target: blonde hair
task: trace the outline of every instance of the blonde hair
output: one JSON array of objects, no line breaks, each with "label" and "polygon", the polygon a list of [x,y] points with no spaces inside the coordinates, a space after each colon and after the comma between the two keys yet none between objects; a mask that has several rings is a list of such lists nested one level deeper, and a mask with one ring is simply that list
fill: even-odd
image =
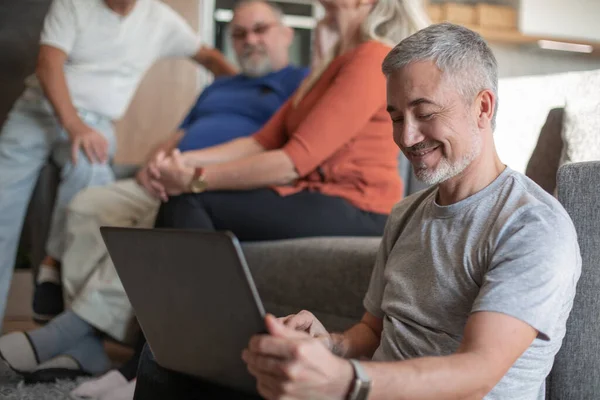
[{"label": "blonde hair", "polygon": [[374,40],[387,44],[393,47],[402,40],[416,32],[430,25],[431,22],[424,8],[422,0],[377,0],[369,14],[361,26],[361,32],[363,41]]},{"label": "blonde hair", "polygon": [[[405,38],[426,27],[431,23],[421,0],[375,0],[374,5],[360,27],[361,42],[366,42],[372,40],[380,42],[392,47]],[[339,55],[339,46],[337,42],[332,47],[314,68],[298,89],[293,100],[293,105],[296,106],[312,88],[332,61]]]}]

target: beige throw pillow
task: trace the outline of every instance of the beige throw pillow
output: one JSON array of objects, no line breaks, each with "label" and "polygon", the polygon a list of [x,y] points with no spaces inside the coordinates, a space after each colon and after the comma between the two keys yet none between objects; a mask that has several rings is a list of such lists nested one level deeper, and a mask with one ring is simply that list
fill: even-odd
[{"label": "beige throw pillow", "polygon": [[563,143],[563,147],[560,165],[571,162],[578,162],[600,160],[600,96],[596,95],[591,98],[582,98],[572,101],[568,101],[565,109],[562,134]]}]

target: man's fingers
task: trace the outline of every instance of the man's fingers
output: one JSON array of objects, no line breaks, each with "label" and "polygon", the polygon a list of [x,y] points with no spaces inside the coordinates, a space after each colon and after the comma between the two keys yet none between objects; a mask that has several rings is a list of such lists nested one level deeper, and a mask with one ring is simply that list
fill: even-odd
[{"label": "man's fingers", "polygon": [[159,200],[162,200],[160,193],[153,188],[151,184],[151,180],[146,176],[141,178],[141,182],[140,183],[151,196]]},{"label": "man's fingers", "polygon": [[80,144],[81,144],[80,140],[76,138],[72,141],[71,150],[71,156],[72,164],[75,165],[77,164],[79,152]]},{"label": "man's fingers", "polygon": [[[251,338],[248,347],[249,351],[256,354],[284,359],[295,359],[298,355],[298,347],[309,337],[305,334],[301,334],[301,338],[293,338],[279,337],[271,335],[256,335]],[[297,333],[291,330],[289,330],[293,333]]]},{"label": "man's fingers", "polygon": [[159,163],[163,161],[166,157],[166,153],[162,150],[158,152],[155,158],[155,163]]},{"label": "man's fingers", "polygon": [[283,322],[285,326],[295,330],[308,331],[313,323],[314,319],[313,315],[307,312],[300,312],[300,313],[288,316]]},{"label": "man's fingers", "polygon": [[88,159],[92,164],[97,162],[96,158],[95,151],[92,144],[89,142],[83,139],[82,144],[83,150],[85,154]]},{"label": "man's fingers", "polygon": [[276,337],[281,337],[293,339],[294,338],[306,338],[306,335],[296,330],[285,325],[272,315],[268,314],[265,318],[265,324],[269,333]]},{"label": "man's fingers", "polygon": [[101,138],[96,141],[95,142],[95,151],[98,158],[100,162],[104,163],[107,162],[108,158],[108,143],[104,137],[99,137]]},{"label": "man's fingers", "polygon": [[156,179],[156,180],[160,179],[161,173],[160,175],[160,171],[158,167],[155,163],[152,163],[148,165],[148,171],[152,179]]},{"label": "man's fingers", "polygon": [[161,201],[166,202],[168,201],[168,196],[165,187],[158,181],[153,179],[149,181],[152,189],[155,194]]},{"label": "man's fingers", "polygon": [[156,193],[160,195],[162,193],[166,191],[163,185],[159,181],[155,180],[150,180],[149,183],[152,190]]},{"label": "man's fingers", "polygon": [[247,364],[248,371],[258,379],[268,383],[272,387],[281,387],[281,383],[287,381],[293,381],[298,379],[300,372],[299,365],[295,362],[274,357],[264,356],[250,352],[249,350],[245,350],[242,357]]},{"label": "man's fingers", "polygon": [[106,152],[102,142],[98,140],[96,140],[92,142],[92,147],[95,158],[99,163],[104,163],[106,159]]}]

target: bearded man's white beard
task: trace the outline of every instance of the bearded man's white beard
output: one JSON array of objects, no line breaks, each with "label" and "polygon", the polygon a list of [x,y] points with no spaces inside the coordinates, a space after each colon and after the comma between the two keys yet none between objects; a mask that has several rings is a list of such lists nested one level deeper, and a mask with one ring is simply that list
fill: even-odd
[{"label": "bearded man's white beard", "polygon": [[265,52],[261,55],[259,59],[252,59],[247,53],[243,55],[238,59],[241,69],[242,73],[246,76],[256,78],[264,76],[273,71],[271,61]]},{"label": "bearded man's white beard", "polygon": [[472,146],[471,151],[452,164],[447,158],[443,157],[440,160],[438,164],[434,169],[428,168],[424,163],[421,165],[413,166],[416,178],[429,185],[436,185],[456,176],[463,172],[481,153],[481,139],[478,132],[473,132],[472,139]]}]

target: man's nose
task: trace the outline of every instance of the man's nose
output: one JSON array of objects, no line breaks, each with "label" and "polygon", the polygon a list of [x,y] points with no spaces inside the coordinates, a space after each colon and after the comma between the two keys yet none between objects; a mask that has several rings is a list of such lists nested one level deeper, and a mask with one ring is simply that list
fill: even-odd
[{"label": "man's nose", "polygon": [[397,138],[397,141],[402,148],[407,148],[411,147],[424,140],[424,136],[420,131],[417,125],[409,121],[405,121],[402,127],[399,131],[400,136]]},{"label": "man's nose", "polygon": [[260,35],[259,35],[252,31],[248,31],[246,35],[246,43],[252,45],[256,45],[260,40]]}]

